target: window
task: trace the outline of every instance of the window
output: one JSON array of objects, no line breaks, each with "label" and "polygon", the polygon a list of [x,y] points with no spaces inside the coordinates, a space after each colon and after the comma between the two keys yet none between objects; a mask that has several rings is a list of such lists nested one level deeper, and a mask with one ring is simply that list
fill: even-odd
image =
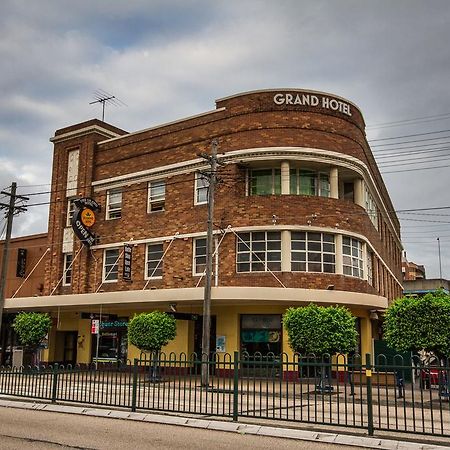
[{"label": "window", "polygon": [[348,237],[343,237],[343,271],[345,275],[349,275],[361,278],[363,278],[363,263],[362,248],[362,244],[359,240]]},{"label": "window", "polygon": [[290,169],[290,193],[293,195],[304,195],[330,197],[330,190],[329,175],[325,173],[320,173],[312,170],[294,169]]},{"label": "window", "polygon": [[237,241],[237,272],[246,272],[275,271],[281,271],[281,232],[262,232],[239,233]]},{"label": "window", "polygon": [[164,211],[165,207],[165,183],[164,179],[159,181],[149,182],[149,201],[148,210],[149,212]]},{"label": "window", "polygon": [[206,238],[198,238],[194,240],[194,275],[202,275],[206,268],[206,252],[207,254]]},{"label": "window", "polygon": [[69,199],[68,203],[67,212],[67,219],[66,226],[68,227],[72,226],[71,221],[75,212],[75,208],[76,209],[74,201],[77,199],[75,198],[71,198],[73,199]]},{"label": "window", "polygon": [[106,220],[121,218],[122,200],[122,194],[121,190],[108,190],[107,193],[107,215]]},{"label": "window", "polygon": [[249,195],[277,195],[281,194],[281,169],[254,169],[249,172]]},{"label": "window", "polygon": [[72,264],[73,257],[72,253],[68,253],[64,254],[64,271],[63,282],[63,286],[70,286],[71,284],[72,270],[71,264]]},{"label": "window", "polygon": [[335,240],[334,235],[330,234],[310,232],[292,232],[291,237],[291,270],[295,271],[318,272],[335,273]]},{"label": "window", "polygon": [[146,273],[146,279],[153,278],[161,278],[163,271],[163,260],[162,262],[163,254],[163,243],[156,244],[149,244],[147,247]]},{"label": "window", "polygon": [[197,172],[195,176],[195,204],[203,204],[207,203],[208,199],[208,190],[209,182],[208,178],[204,175],[198,172]]},{"label": "window", "polygon": [[373,254],[371,251],[367,251],[367,271],[368,283],[372,286],[374,286],[373,273]]},{"label": "window", "polygon": [[118,260],[119,258],[119,249],[107,249],[104,251],[103,272],[103,282],[114,282],[118,280],[118,276],[119,264]]},{"label": "window", "polygon": [[377,206],[369,190],[368,189],[367,185],[365,185],[365,208],[371,221],[376,229],[378,230],[378,229]]}]

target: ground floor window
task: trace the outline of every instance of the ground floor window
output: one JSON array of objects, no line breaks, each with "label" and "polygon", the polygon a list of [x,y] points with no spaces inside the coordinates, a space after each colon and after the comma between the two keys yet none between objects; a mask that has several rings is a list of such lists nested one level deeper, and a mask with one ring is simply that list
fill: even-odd
[{"label": "ground floor window", "polygon": [[[118,320],[101,322],[100,325],[100,332],[92,341],[92,361],[101,363],[116,362],[127,363],[128,337],[127,333],[128,329],[128,318],[118,319]],[[98,357],[97,354],[97,346],[98,348]]]},{"label": "ground floor window", "polygon": [[241,342],[241,351],[250,355],[254,355],[256,353],[260,353],[263,357],[269,354],[278,355],[282,352],[282,337],[281,315],[277,314],[262,314],[248,315],[241,315],[241,330],[240,334]]}]

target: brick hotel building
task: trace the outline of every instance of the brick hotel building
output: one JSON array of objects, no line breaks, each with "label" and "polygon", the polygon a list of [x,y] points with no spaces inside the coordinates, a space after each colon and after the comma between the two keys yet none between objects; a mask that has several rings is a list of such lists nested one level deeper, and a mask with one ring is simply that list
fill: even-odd
[{"label": "brick hotel building", "polygon": [[[289,89],[251,91],[216,100],[216,109],[189,118],[130,133],[95,119],[58,130],[51,139],[54,149],[48,240],[50,250],[47,261],[43,296],[6,299],[6,311],[32,310],[49,312],[54,319],[45,358],[51,361],[88,363],[96,354],[90,319],[102,317],[99,359],[111,361],[138,356],[139,351],[126,343],[127,322],[136,312],[177,310],[177,338],[166,347],[166,351],[191,352],[200,350],[205,257],[206,253],[207,183],[203,173],[210,166],[199,154],[210,152],[211,140],[218,139],[220,164],[215,199],[215,247],[212,298],[212,343],[219,353],[236,351],[291,352],[280,319],[286,308],[314,303],[322,305],[346,305],[358,319],[361,352],[371,352],[378,330],[374,312],[385,309],[391,299],[401,295],[401,247],[399,222],[365,136],[365,125],[361,112],[352,102],[326,93]],[[75,198],[92,198],[102,207],[91,230],[99,239],[91,248],[83,246],[70,227]],[[124,244],[132,245],[131,280],[123,279]]]}]

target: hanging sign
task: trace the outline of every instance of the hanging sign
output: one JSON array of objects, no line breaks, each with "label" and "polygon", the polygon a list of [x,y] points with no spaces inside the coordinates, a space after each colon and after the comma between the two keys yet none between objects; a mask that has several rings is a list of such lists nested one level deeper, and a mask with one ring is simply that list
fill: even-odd
[{"label": "hanging sign", "polygon": [[17,261],[16,272],[16,277],[25,278],[26,272],[26,271],[27,249],[21,248],[19,248],[18,251]]},{"label": "hanging sign", "polygon": [[83,242],[83,244],[89,247],[95,244],[96,240],[95,234],[91,232],[90,228],[94,225],[96,219],[95,216],[95,212],[99,212],[101,209],[100,205],[94,200],[90,198],[80,198],[75,200],[74,199],[75,210],[71,222],[72,227],[76,236]]},{"label": "hanging sign", "polygon": [[129,244],[124,244],[123,261],[123,280],[127,281],[131,281],[132,259],[132,246]]}]

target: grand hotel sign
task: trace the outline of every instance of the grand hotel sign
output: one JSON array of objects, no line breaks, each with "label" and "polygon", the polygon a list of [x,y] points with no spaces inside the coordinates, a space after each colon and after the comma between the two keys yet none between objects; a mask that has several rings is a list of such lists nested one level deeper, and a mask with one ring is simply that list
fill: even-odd
[{"label": "grand hotel sign", "polygon": [[286,93],[278,93],[274,95],[273,100],[276,105],[295,105],[321,108],[339,112],[351,117],[352,116],[350,104],[344,101],[324,95],[320,95],[305,93]]}]

